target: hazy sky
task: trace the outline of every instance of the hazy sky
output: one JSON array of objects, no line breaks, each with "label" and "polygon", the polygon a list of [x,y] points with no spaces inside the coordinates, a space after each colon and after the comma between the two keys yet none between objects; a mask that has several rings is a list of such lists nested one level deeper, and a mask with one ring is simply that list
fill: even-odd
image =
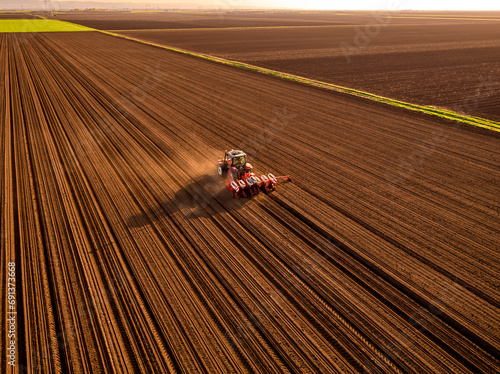
[{"label": "hazy sky", "polygon": [[[80,3],[84,8],[85,6],[92,7],[92,2],[110,3],[132,3],[138,6],[145,8],[147,3],[149,8],[159,6],[163,8],[181,7],[185,4],[187,4],[201,7],[205,9],[212,8],[219,8],[232,9],[258,7],[293,8],[312,9],[365,9],[369,10],[374,9],[405,10],[409,9],[426,10],[500,10],[500,1],[482,0],[368,0],[85,0],[81,1],[75,0],[69,0],[71,4]],[[34,7],[44,8],[45,4],[44,0],[0,0],[0,8],[13,5],[19,8],[22,6],[25,8]],[[58,6],[64,6],[65,0],[49,0],[55,10]]]},{"label": "hazy sky", "polygon": [[173,4],[185,2],[193,3],[197,3],[206,8],[209,7],[237,8],[246,7],[277,7],[311,9],[406,9],[420,9],[439,10],[443,9],[456,10],[489,10],[500,9],[500,1],[484,0],[381,0],[182,0],[178,1],[172,0],[110,0],[113,2],[121,2],[126,1],[136,3],[148,3],[152,4],[159,3],[169,3]]},{"label": "hazy sky", "polygon": [[314,9],[399,9],[420,9],[439,10],[443,9],[454,10],[489,10],[500,9],[500,1],[482,0],[457,0],[453,1],[447,0],[349,0],[345,1],[331,0],[214,0],[223,3],[257,3],[260,5],[265,5]]}]

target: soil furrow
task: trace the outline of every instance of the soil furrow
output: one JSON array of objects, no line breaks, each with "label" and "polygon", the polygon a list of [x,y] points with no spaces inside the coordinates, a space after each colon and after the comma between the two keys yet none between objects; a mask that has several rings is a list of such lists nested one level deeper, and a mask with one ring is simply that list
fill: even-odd
[{"label": "soil furrow", "polygon": [[[498,137],[487,131],[464,128],[414,113],[209,62],[97,33],[82,34],[0,35],[0,115],[5,126],[0,131],[2,224],[2,267],[14,257],[17,264],[20,313],[19,363],[39,372],[448,372],[494,372],[500,365],[497,246],[500,242],[498,185]],[[293,175],[294,184],[280,182],[277,192],[235,201],[214,171],[220,151],[238,146],[248,151],[257,172]],[[416,162],[411,152],[426,144],[423,162]],[[3,293],[0,303],[8,306]]]}]

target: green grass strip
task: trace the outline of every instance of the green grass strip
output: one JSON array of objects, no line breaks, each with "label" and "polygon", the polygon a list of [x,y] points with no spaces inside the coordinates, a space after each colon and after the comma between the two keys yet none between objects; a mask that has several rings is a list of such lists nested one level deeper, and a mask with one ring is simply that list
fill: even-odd
[{"label": "green grass strip", "polygon": [[282,72],[256,66],[241,62],[229,60],[214,56],[196,53],[135,38],[106,31],[99,31],[105,34],[111,35],[176,52],[236,67],[279,77],[283,79],[332,90],[370,99],[370,100],[402,108],[427,114],[449,120],[456,121],[470,125],[500,132],[500,122],[496,122],[488,119],[458,113],[448,109],[419,105],[405,102],[358,90],[332,84]]},{"label": "green grass strip", "polygon": [[94,29],[64,21],[44,19],[21,19],[17,20],[0,20],[0,33],[41,32],[63,32],[86,31],[94,31]]}]

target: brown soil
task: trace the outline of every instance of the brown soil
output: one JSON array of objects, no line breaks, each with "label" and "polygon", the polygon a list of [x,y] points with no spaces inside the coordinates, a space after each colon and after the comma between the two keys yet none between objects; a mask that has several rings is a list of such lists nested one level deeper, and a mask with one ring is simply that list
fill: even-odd
[{"label": "brown soil", "polygon": [[378,12],[368,11],[303,11],[226,11],[222,9],[216,9],[212,11],[200,12],[178,11],[128,12],[58,12],[53,18],[67,21],[102,30],[160,29],[209,28],[248,27],[276,27],[305,26],[344,25],[364,25],[373,21],[374,17],[390,18],[392,24],[452,24],[491,23],[500,18],[500,12],[428,12],[382,11]]},{"label": "brown soil", "polygon": [[[7,262],[16,262],[18,361],[30,372],[69,373],[98,372],[388,372],[449,373],[496,372],[500,367],[500,261],[500,154],[497,133],[444,121],[346,95],[324,91],[101,34],[91,33],[0,34],[0,137],[1,271],[0,306],[7,311],[5,285]],[[293,183],[282,183],[275,193],[235,201],[214,172],[218,155],[230,146],[248,151],[256,171],[293,175]],[[6,354],[6,323],[0,324],[0,351]],[[2,359],[0,373],[12,369]]]},{"label": "brown soil", "polygon": [[373,18],[370,26],[344,26],[338,27],[241,29],[126,31],[120,32],[125,35],[166,45],[227,58],[357,89],[396,99],[418,104],[443,107],[467,114],[500,121],[500,61],[498,53],[500,46],[500,29],[497,22],[481,24],[398,25],[391,22],[381,27]]},{"label": "brown soil", "polygon": [[0,20],[17,19],[37,19],[40,17],[31,14],[23,13],[4,13],[0,12]]}]

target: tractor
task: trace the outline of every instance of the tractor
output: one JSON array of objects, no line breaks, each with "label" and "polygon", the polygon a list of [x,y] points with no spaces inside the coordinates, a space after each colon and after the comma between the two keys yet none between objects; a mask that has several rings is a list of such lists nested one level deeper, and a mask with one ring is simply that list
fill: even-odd
[{"label": "tractor", "polygon": [[291,181],[291,176],[285,176],[275,177],[272,173],[258,177],[254,174],[252,165],[246,161],[246,154],[242,151],[233,149],[229,151],[226,150],[223,159],[219,159],[217,170],[219,175],[224,176],[227,172],[227,187],[232,193],[235,198],[252,196],[262,192],[267,193],[275,190],[278,179],[286,179]]}]

